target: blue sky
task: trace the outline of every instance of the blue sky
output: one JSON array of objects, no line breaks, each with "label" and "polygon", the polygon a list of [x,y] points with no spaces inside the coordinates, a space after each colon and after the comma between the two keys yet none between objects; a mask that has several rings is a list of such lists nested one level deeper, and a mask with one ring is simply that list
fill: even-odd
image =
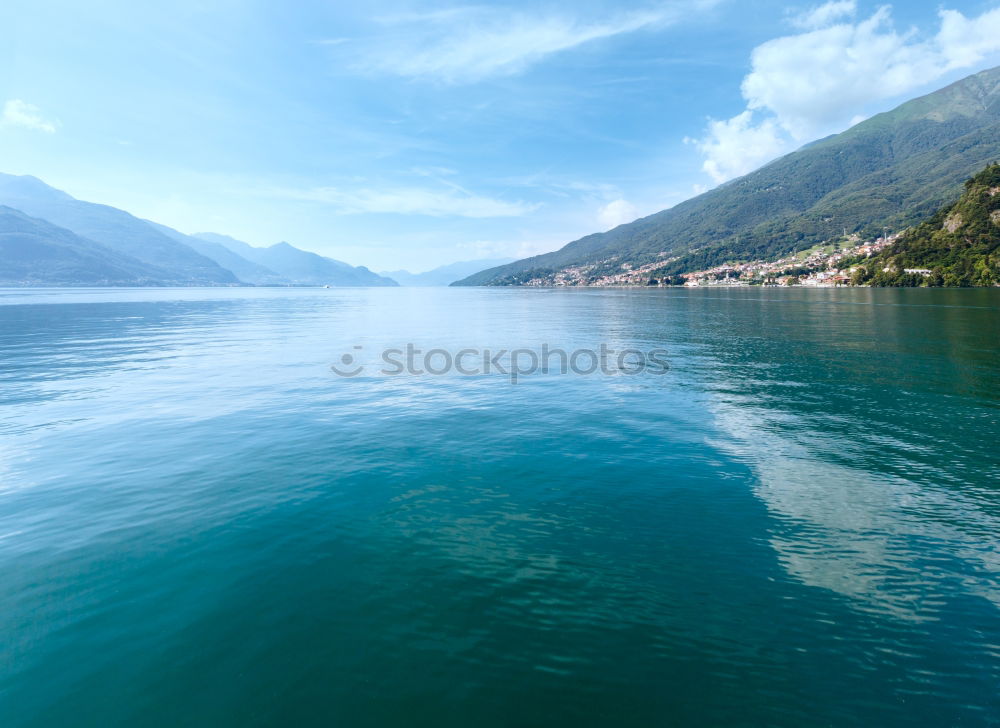
[{"label": "blue sky", "polygon": [[0,172],[34,175],[83,199],[107,203],[188,232],[217,231],[263,246],[281,240],[375,270],[406,268],[417,271],[458,260],[534,254],[672,205],[819,137],[973,72],[1000,64],[1000,1],[905,2],[893,6],[850,0],[822,3],[710,0],[449,3],[445,2],[148,2],[7,0],[0,9]]}]

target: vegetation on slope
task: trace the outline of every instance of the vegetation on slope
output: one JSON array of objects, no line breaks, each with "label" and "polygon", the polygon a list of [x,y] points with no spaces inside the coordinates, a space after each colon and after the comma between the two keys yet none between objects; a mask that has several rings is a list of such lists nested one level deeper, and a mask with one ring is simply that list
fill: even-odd
[{"label": "vegetation on slope", "polygon": [[895,243],[871,258],[860,262],[851,283],[881,286],[1000,286],[1000,164],[994,163],[965,183],[965,191],[957,202],[942,209],[927,221],[908,231]]}]

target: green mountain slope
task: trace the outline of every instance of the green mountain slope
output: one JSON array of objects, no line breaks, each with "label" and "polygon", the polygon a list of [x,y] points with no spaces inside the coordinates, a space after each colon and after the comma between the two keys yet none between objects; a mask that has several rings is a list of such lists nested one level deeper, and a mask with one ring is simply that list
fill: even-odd
[{"label": "green mountain slope", "polygon": [[0,286],[89,286],[160,285],[172,275],[167,271],[155,268],[43,220],[31,217],[18,210],[0,205]]},{"label": "green mountain slope", "polygon": [[636,266],[663,262],[656,272],[662,275],[700,269],[729,261],[774,257],[841,236],[844,231],[870,234],[886,226],[895,229],[916,223],[958,196],[963,181],[995,159],[1000,151],[1000,67],[973,76],[866,121],[845,132],[807,146],[752,173],[671,208],[604,233],[587,236],[553,252],[475,274],[455,285],[518,285],[533,279],[550,279],[559,269],[586,265],[585,283]]},{"label": "green mountain slope", "polygon": [[898,241],[871,258],[861,262],[852,282],[880,286],[1000,286],[1000,164],[993,164],[968,181],[963,194],[957,202],[941,209],[930,219],[905,233]]}]

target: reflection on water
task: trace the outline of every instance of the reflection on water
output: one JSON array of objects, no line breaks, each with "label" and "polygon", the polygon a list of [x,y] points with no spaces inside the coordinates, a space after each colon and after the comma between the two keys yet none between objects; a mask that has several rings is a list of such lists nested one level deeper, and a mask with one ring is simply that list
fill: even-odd
[{"label": "reflection on water", "polygon": [[988,599],[1000,608],[1000,545],[995,537],[1000,531],[1000,521],[979,498],[967,496],[959,490],[918,485],[908,479],[870,473],[866,466],[840,464],[844,454],[839,446],[827,453],[828,443],[814,433],[788,439],[774,434],[773,418],[751,406],[742,409],[725,402],[713,409],[719,424],[731,438],[717,443],[743,461],[752,463],[758,481],[753,490],[775,516],[771,542],[788,572],[809,585],[823,587],[856,599],[859,606],[880,609],[903,619],[935,619],[947,593],[959,589]]},{"label": "reflection on water", "polygon": [[[967,590],[1000,606],[1000,524],[990,484],[1000,483],[1000,463],[981,436],[997,428],[996,358],[988,355],[1000,339],[997,318],[988,298],[939,297],[916,317],[899,313],[925,302],[914,295],[892,307],[871,291],[863,291],[870,303],[883,304],[860,315],[834,310],[796,320],[791,327],[767,309],[756,313],[769,336],[726,344],[713,390],[712,410],[721,429],[730,436],[717,443],[754,468],[758,481],[753,490],[777,518],[771,541],[789,573],[809,583],[855,598],[860,605],[911,619],[933,619],[954,589]],[[772,362],[745,377],[733,359]],[[820,393],[798,391],[818,371],[824,375]],[[979,302],[982,312],[970,327],[968,310]],[[771,349],[776,345],[787,349],[783,362]]]},{"label": "reflection on water", "polygon": [[[547,725],[981,725],[999,713],[1000,672],[1000,291],[758,290],[138,290],[0,291],[0,721],[4,725]],[[668,376],[530,376],[513,387],[503,375],[337,378],[328,366],[357,345],[369,356],[410,342],[425,348],[667,348],[671,367]]]}]

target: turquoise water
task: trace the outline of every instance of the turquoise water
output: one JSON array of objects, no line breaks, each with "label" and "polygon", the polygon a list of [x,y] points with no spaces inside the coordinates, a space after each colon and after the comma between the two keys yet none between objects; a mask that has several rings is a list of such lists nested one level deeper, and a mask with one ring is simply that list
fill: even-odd
[{"label": "turquoise water", "polygon": [[[0,299],[0,726],[699,726],[1000,725],[1000,290],[228,290],[185,290],[2,290]],[[670,365],[666,373],[525,376],[514,385],[503,375],[383,376],[371,363],[381,349],[411,343],[422,348],[664,348]],[[355,378],[338,377],[329,368],[349,351],[367,368]]]}]

